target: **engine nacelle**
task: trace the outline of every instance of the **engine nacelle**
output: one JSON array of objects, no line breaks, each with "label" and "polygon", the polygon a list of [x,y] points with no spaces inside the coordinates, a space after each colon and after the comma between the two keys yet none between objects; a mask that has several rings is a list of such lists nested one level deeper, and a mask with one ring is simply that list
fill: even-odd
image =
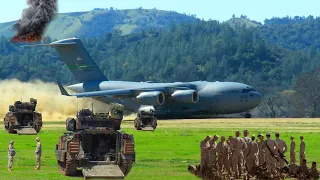
[{"label": "engine nacelle", "polygon": [[171,95],[173,99],[179,102],[184,103],[189,103],[189,104],[193,103],[197,103],[199,100],[199,95],[197,91],[193,90],[178,90],[176,91]]},{"label": "engine nacelle", "polygon": [[138,102],[144,105],[163,105],[165,101],[165,96],[162,92],[158,91],[153,91],[151,92],[143,92],[139,94],[136,98]]}]

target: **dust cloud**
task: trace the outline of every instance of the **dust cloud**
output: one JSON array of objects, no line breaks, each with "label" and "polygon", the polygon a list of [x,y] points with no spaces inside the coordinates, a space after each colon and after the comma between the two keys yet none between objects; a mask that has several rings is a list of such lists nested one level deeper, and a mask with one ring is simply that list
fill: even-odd
[{"label": "dust cloud", "polygon": [[42,81],[37,80],[28,82],[23,82],[13,79],[15,80],[6,80],[0,81],[0,117],[4,117],[9,109],[9,105],[13,105],[15,101],[21,100],[21,98],[23,102],[29,102],[30,98],[35,98],[38,102],[36,109],[37,111],[42,113],[43,121],[65,121],[67,117],[75,117],[77,110],[83,108],[87,108],[91,109],[93,103],[95,113],[96,112],[106,112],[110,110],[110,107],[106,104],[100,102],[89,98],[77,99],[76,97],[72,97],[62,96],[59,89],[57,84],[51,83],[46,83]]}]

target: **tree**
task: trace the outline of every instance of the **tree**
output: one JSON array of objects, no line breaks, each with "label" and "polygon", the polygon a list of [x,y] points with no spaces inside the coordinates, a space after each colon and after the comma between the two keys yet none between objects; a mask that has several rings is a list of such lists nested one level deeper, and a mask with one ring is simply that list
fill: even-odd
[{"label": "tree", "polygon": [[320,108],[320,76],[319,71],[315,71],[317,72],[303,74],[297,78],[297,80],[294,88],[296,92],[295,95],[295,109],[299,117],[317,117],[319,116]]}]

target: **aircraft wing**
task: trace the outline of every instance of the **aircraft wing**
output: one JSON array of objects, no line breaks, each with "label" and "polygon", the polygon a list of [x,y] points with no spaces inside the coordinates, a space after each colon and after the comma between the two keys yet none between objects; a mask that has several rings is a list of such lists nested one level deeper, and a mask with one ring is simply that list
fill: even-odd
[{"label": "aircraft wing", "polygon": [[191,88],[185,87],[168,87],[162,86],[149,88],[129,89],[123,89],[109,90],[99,91],[87,92],[70,94],[66,91],[64,87],[59,83],[58,84],[59,88],[62,95],[69,96],[75,96],[79,98],[90,97],[99,97],[112,96],[132,97],[136,96],[140,93],[142,92],[159,91],[163,92],[165,94],[169,93],[173,93],[176,90],[188,90]]}]

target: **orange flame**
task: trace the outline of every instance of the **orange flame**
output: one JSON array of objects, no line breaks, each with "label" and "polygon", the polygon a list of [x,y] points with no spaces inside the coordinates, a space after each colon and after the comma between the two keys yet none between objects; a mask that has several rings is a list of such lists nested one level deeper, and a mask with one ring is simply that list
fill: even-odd
[{"label": "orange flame", "polygon": [[12,38],[11,41],[12,42],[32,42],[30,43],[36,42],[42,40],[42,37],[40,35],[36,35],[36,34],[32,32],[32,33],[27,34],[29,35],[18,35]]}]

